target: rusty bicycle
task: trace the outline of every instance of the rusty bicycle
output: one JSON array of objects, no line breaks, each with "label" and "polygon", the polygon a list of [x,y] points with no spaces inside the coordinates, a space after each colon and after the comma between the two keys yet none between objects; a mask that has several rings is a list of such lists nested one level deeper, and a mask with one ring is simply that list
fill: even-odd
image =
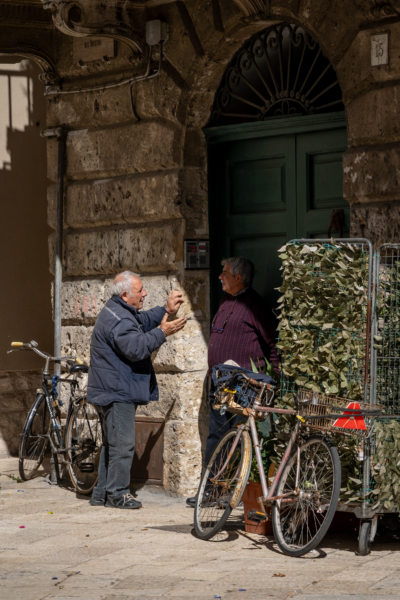
[{"label": "rusty bicycle", "polygon": [[[352,403],[346,400],[306,391],[300,391],[297,396],[297,405],[295,409],[274,407],[275,386],[268,377],[257,376],[244,369],[219,364],[215,369],[216,390],[214,407],[241,416],[242,422],[226,433],[217,446],[202,476],[194,511],[194,527],[196,536],[207,541],[220,531],[228,519],[233,509],[239,505],[249,476],[254,449],[263,494],[258,500],[261,518],[267,518],[266,507],[270,505],[273,534],[277,544],[283,553],[292,556],[302,556],[319,545],[331,524],[338,503],[341,484],[341,466],[337,449],[325,432],[333,427],[335,432],[343,432],[348,424],[355,429],[359,418],[366,422],[379,415],[379,408]],[[296,420],[271,485],[267,485],[267,478],[263,467],[256,421],[265,419],[268,414],[281,414],[292,415]],[[361,433],[368,434],[369,429],[366,425]],[[315,434],[314,429],[318,429],[320,434]]]}]

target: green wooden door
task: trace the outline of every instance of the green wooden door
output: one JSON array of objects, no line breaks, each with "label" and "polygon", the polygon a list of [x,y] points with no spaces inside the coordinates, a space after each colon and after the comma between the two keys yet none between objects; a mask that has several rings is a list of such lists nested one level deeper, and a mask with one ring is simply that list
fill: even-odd
[{"label": "green wooden door", "polygon": [[210,224],[212,301],[215,309],[219,288],[217,281],[221,259],[226,256],[240,255],[251,259],[256,267],[255,288],[264,296],[271,308],[275,305],[277,294],[275,288],[280,285],[280,263],[277,252],[278,248],[287,241],[294,238],[327,236],[331,216],[333,209],[344,209],[346,213],[346,225],[348,229],[348,210],[342,195],[342,154],[346,147],[346,131],[343,113],[326,115],[284,118],[260,123],[229,126],[207,130],[209,149],[209,206]]}]

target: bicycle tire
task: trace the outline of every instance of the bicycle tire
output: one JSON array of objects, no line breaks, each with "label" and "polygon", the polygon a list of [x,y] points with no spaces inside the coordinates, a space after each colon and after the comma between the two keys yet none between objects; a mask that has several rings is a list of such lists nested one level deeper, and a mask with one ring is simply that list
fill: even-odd
[{"label": "bicycle tire", "polygon": [[[319,437],[311,437],[292,453],[280,477],[275,494],[277,496],[288,494],[287,498],[274,501],[272,508],[272,523],[275,540],[283,553],[290,556],[301,556],[318,546],[325,535],[332,521],[337,506],[341,483],[341,469],[339,456],[336,447],[332,446],[327,440]],[[299,472],[298,491],[296,489],[297,450],[299,450]]]},{"label": "bicycle tire", "polygon": [[204,540],[208,540],[220,531],[234,508],[239,504],[250,473],[252,454],[252,447],[249,433],[245,430],[241,430],[237,445],[232,456],[227,460],[230,450],[238,434],[238,429],[232,429],[225,434],[214,451],[204,473],[200,484],[194,511],[194,527],[197,537]]},{"label": "bicycle tire", "polygon": [[50,418],[44,394],[38,394],[27,416],[21,437],[19,448],[19,473],[21,478],[26,481],[35,477],[43,461],[46,450],[49,444],[49,436]]},{"label": "bicycle tire", "polygon": [[68,420],[66,426],[65,443],[66,453],[66,465],[68,474],[72,484],[77,492],[86,495],[90,494],[96,484],[98,476],[98,467],[102,443],[102,433],[100,419],[97,409],[93,404],[89,404],[84,396],[78,400],[74,400],[74,405],[68,416]]}]

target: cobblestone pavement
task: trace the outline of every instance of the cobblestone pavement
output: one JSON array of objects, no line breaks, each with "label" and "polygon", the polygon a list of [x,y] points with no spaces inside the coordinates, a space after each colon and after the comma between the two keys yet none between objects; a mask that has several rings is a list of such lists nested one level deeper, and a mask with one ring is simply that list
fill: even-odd
[{"label": "cobblestone pavement", "polygon": [[169,496],[160,488],[146,487],[137,492],[144,508],[133,511],[89,506],[87,498],[79,498],[70,490],[48,484],[43,476],[22,484],[17,478],[17,459],[0,460],[0,499],[1,517],[0,556],[0,600],[155,600],[172,598],[178,600],[256,600],[293,598],[298,600],[375,599],[398,599],[400,595],[400,542],[393,536],[378,536],[370,556],[357,556],[357,532],[348,528],[346,532],[328,534],[320,549],[302,558],[292,558],[282,555],[277,549],[272,538],[245,533],[240,514],[220,539],[207,542],[196,539],[192,533],[192,510],[186,506],[183,498]]}]

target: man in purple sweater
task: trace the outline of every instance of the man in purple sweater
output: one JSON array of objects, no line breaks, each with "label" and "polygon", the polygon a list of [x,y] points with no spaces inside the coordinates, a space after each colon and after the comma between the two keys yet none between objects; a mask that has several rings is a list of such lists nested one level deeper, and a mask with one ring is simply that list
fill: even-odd
[{"label": "man in purple sweater", "polygon": [[[229,360],[233,361],[242,367],[251,368],[251,358],[259,369],[263,369],[266,357],[274,368],[279,372],[279,359],[270,330],[270,317],[266,312],[263,300],[259,294],[251,287],[254,274],[254,267],[250,260],[240,257],[233,257],[222,260],[223,269],[219,277],[224,295],[218,310],[212,322],[208,351],[209,376],[213,366]],[[209,432],[206,444],[205,457],[205,464],[207,464],[215,447],[228,429],[232,426],[230,413],[221,414],[210,406]],[[187,505],[195,507],[196,497],[187,498]],[[209,395],[211,400],[213,393],[212,388]]]}]

